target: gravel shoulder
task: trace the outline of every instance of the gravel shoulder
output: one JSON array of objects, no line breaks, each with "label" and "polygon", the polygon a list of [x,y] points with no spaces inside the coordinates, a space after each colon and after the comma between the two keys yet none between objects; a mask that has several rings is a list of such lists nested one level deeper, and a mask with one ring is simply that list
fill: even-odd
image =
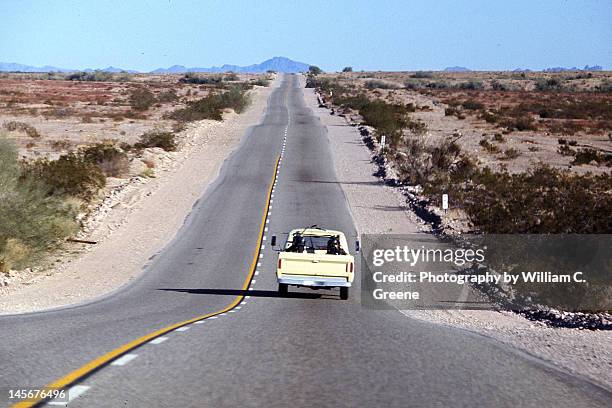
[{"label": "gravel shoulder", "polygon": [[[454,310],[442,311],[426,311],[400,310],[407,317],[468,330],[494,339],[534,356],[566,371],[595,383],[612,391],[612,378],[609,374],[612,367],[612,333],[608,331],[595,331],[548,327],[543,323],[533,322],[510,312]],[[376,165],[371,162],[370,152],[363,142],[357,128],[349,125],[343,117],[331,115],[328,109],[318,107],[317,98],[313,89],[305,89],[306,102],[327,128],[337,176],[346,196],[360,234],[369,234],[391,233],[398,234],[428,231],[428,226],[411,211],[404,196],[395,188],[386,186],[375,177]]]},{"label": "gravel shoulder", "polygon": [[149,259],[171,241],[190,212],[194,203],[202,196],[207,187],[216,177],[223,162],[240,143],[248,128],[259,123],[265,112],[268,96],[279,83],[278,79],[267,88],[257,87],[251,92],[252,103],[246,111],[239,115],[232,112],[225,113],[223,122],[205,120],[190,124],[179,136],[179,150],[175,152],[148,152],[155,163],[155,178],[134,177],[129,180],[110,180],[113,186],[106,198],[85,222],[85,227],[79,238],[97,241],[96,245],[77,244],[68,246],[64,251],[54,256],[56,260],[49,266],[34,271],[29,270],[0,283],[0,314],[11,314],[38,311],[74,304],[102,296],[126,284],[140,274]]}]

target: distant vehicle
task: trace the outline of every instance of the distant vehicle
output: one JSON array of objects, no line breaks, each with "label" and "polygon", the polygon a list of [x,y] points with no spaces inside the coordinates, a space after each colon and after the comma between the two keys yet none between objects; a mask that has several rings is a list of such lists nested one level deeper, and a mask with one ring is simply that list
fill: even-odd
[{"label": "distant vehicle", "polygon": [[[296,286],[310,287],[314,289],[340,287],[340,298],[344,300],[348,299],[350,288],[354,278],[354,257],[350,254],[346,238],[343,232],[314,227],[295,229],[290,232],[283,248],[278,257],[277,269],[278,291],[282,294],[287,294],[289,285]],[[272,236],[272,246],[276,246],[276,236]]]}]

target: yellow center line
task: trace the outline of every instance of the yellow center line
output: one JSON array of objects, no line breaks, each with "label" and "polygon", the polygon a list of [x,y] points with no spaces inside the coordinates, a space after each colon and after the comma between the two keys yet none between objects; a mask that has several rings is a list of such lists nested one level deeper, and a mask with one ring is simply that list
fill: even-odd
[{"label": "yellow center line", "polygon": [[[119,347],[89,362],[61,378],[45,386],[44,389],[64,389],[76,382],[85,376],[100,368],[116,359],[122,355],[152,340],[176,329],[220,314],[225,313],[239,305],[246,295],[239,295],[227,306],[220,310],[177,323],[171,325],[145,335]],[[243,291],[247,290],[256,269],[259,257],[261,245],[273,187],[276,180],[280,157],[277,157],[275,165],[272,180],[268,188],[265,205],[256,248],[251,265],[250,270],[242,286]],[[45,400],[41,398],[16,403],[13,408],[23,408],[36,406]]]}]

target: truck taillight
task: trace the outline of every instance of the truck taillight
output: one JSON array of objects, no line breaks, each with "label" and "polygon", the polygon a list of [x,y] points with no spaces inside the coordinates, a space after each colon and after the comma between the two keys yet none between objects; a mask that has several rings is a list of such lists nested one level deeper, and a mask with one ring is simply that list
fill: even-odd
[{"label": "truck taillight", "polygon": [[278,269],[281,269],[282,259],[279,258],[278,261]]},{"label": "truck taillight", "polygon": [[346,264],[346,271],[347,273],[350,272],[352,273],[353,271],[353,264],[354,263],[350,262]]}]

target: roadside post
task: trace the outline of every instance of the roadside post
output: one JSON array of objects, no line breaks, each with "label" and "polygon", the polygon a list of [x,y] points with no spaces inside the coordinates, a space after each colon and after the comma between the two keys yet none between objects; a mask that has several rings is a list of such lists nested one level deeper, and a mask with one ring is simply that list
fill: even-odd
[{"label": "roadside post", "polygon": [[445,212],[447,212],[448,208],[448,194],[443,194],[442,197],[442,207]]}]

